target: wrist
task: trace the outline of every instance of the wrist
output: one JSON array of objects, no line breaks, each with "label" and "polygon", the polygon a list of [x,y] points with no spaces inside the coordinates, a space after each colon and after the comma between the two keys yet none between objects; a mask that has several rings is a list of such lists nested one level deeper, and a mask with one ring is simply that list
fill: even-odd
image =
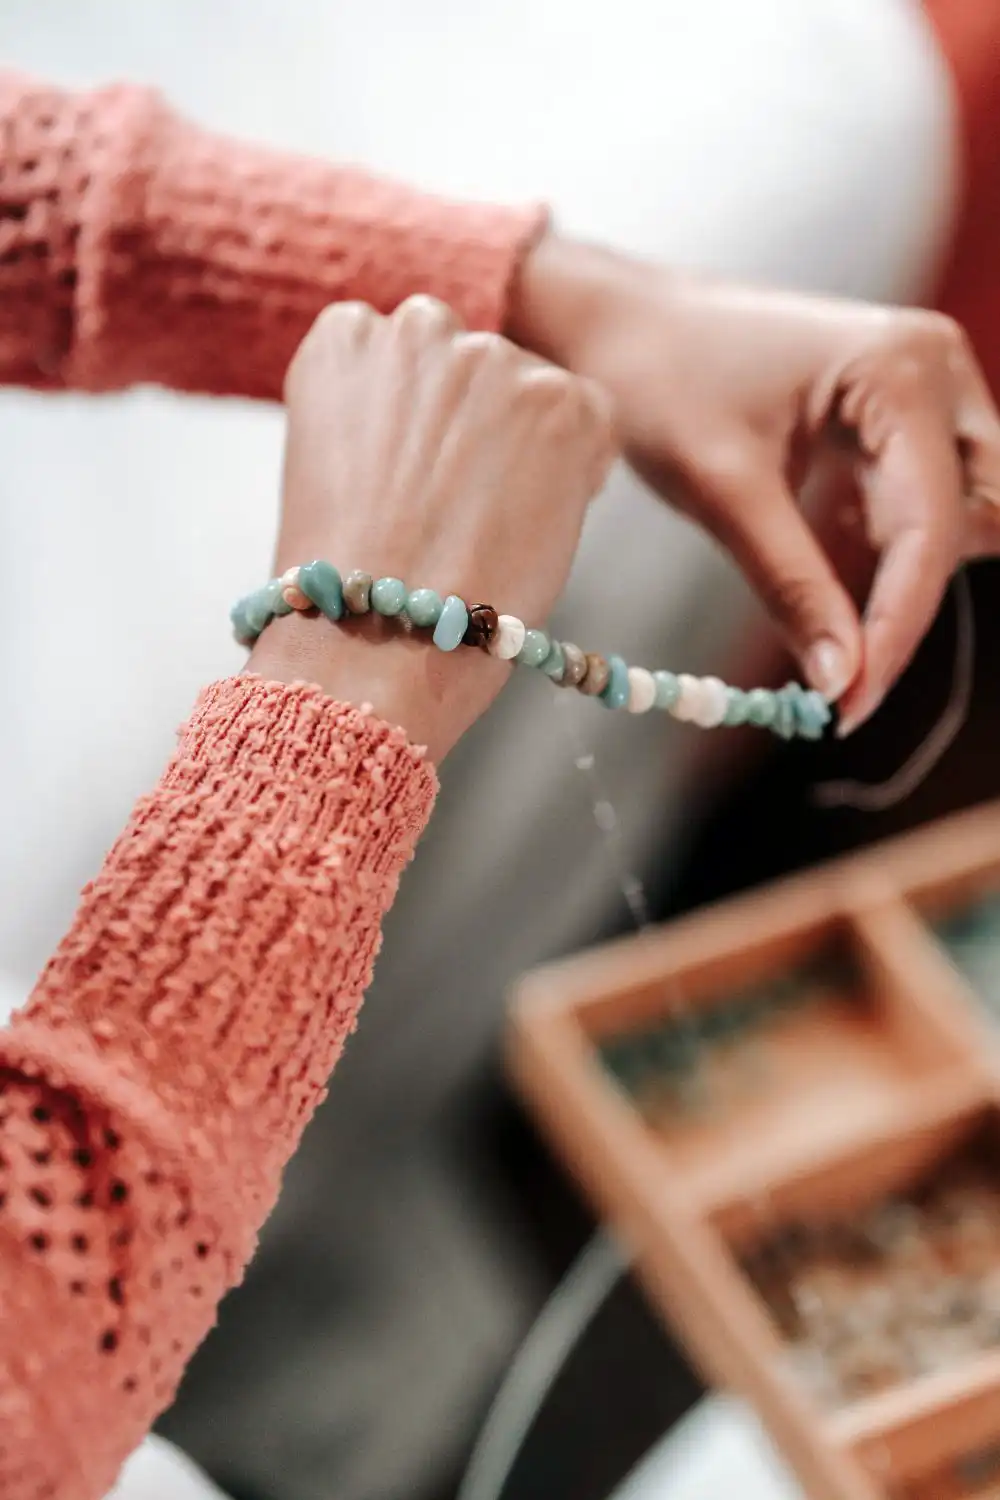
[{"label": "wrist", "polygon": [[431,761],[438,765],[495,694],[497,672],[503,672],[502,665],[478,652],[462,648],[448,656],[403,633],[396,622],[370,615],[351,621],[347,628],[333,627],[325,619],[296,613],[274,620],[255,643],[246,670],[274,682],[311,682],[335,700],[360,708],[367,705],[383,721],[403,731],[412,744],[425,748]]},{"label": "wrist", "polygon": [[512,284],[505,334],[520,346],[545,359],[569,369],[576,369],[581,352],[607,315],[616,261],[610,253],[573,241],[550,231],[538,240],[523,261]]}]

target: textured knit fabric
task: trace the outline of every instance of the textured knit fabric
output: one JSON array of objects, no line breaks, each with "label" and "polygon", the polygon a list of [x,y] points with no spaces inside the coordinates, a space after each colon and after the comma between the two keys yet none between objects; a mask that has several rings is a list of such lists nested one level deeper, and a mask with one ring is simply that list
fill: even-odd
[{"label": "textured knit fabric", "polygon": [[0,1044],[0,1491],[4,1500],[100,1500],[122,1462],[172,1397],[186,1362],[212,1324],[219,1299],[240,1277],[278,1190],[280,1177],[353,1025],[378,946],[380,925],[433,804],[437,781],[420,753],[386,725],[304,686],[286,687],[244,676],[206,691],[158,788],[141,803],[83,900],[72,928]]},{"label": "textured knit fabric", "polygon": [[180,119],[153,92],[125,86],[75,95],[11,74],[0,74],[0,381],[41,388],[103,390],[150,382],[181,390],[275,398],[292,354],[320,309],[334,301],[356,298],[386,313],[415,291],[433,295],[453,306],[469,327],[495,329],[502,325],[511,278],[522,254],[542,230],[542,212],[450,204],[362,172],[249,146],[205,132]]}]

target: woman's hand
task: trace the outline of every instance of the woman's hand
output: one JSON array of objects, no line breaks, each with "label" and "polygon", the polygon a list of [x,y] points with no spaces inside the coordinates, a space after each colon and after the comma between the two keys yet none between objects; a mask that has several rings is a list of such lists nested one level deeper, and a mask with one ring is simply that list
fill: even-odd
[{"label": "woman's hand", "polygon": [[[872,713],[905,666],[930,624],[952,573],[963,559],[1000,551],[1000,420],[961,329],[942,315],[741,288],[671,273],[552,238],[543,240],[524,266],[508,331],[529,348],[601,383],[613,398],[622,447],[637,470],[663,496],[681,506],[729,549],[787,637],[812,685],[840,701],[842,730],[854,728]],[[795,501],[814,459],[830,445],[850,456],[868,540],[879,557],[863,621]]]},{"label": "woman's hand", "polygon": [[[465,334],[442,304],[413,297],[387,319],[358,304],[338,304],[321,314],[291,363],[285,385],[288,425],[277,572],[320,556],[346,573],[355,569],[483,603],[541,626],[566,581],[588,503],[600,486],[613,455],[607,402],[594,386],[525,353],[495,334]],[[509,667],[474,649],[442,654],[425,638],[409,638],[398,623],[369,614],[340,626],[296,614],[273,621],[256,643],[249,669],[281,680],[308,679],[344,701],[370,704],[381,716],[401,726],[438,761],[491,702],[509,675]]]}]

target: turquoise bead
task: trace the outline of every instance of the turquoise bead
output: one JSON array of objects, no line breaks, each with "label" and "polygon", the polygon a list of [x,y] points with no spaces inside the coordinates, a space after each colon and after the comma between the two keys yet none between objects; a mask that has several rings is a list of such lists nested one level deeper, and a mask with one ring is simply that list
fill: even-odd
[{"label": "turquoise bead", "polygon": [[723,724],[732,727],[745,724],[748,716],[748,707],[747,694],[741,690],[730,686],[727,690],[727,706]]},{"label": "turquoise bead", "polygon": [[251,631],[255,636],[260,634],[273,617],[272,600],[266,585],[255,591],[243,601],[244,617]]},{"label": "turquoise bead", "polygon": [[609,709],[620,709],[625,707],[629,700],[629,684],[627,663],[620,656],[612,655],[607,658],[609,670],[609,681],[599,697]]},{"label": "turquoise bead", "polygon": [[406,613],[414,625],[423,628],[435,627],[442,613],[443,602],[439,594],[433,589],[421,588],[409,592],[406,604]]},{"label": "turquoise bead", "polygon": [[552,680],[561,680],[565,667],[565,657],[560,643],[552,641],[547,655],[540,669]]},{"label": "turquoise bead", "polygon": [[299,568],[298,587],[326,618],[337,623],[343,616],[344,606],[341,575],[337,569],[324,560],[315,560]]},{"label": "turquoise bead", "polygon": [[384,617],[395,617],[401,613],[407,601],[407,590],[405,584],[399,579],[391,577],[382,577],[373,583],[371,591],[371,608]]},{"label": "turquoise bead", "polygon": [[676,674],[663,670],[653,672],[656,691],[653,705],[658,709],[669,711],[676,705],[680,696],[680,686]]},{"label": "turquoise bead", "polygon": [[794,737],[796,730],[794,699],[796,688],[795,684],[786,684],[775,696],[776,702],[774,719],[771,727],[773,732],[785,741],[790,740]]},{"label": "turquoise bead", "polygon": [[454,595],[449,595],[444,601],[441,612],[433,633],[433,642],[440,650],[448,652],[455,650],[461,643],[468,627],[468,610],[462,599]]},{"label": "turquoise bead", "polygon": [[760,688],[751,690],[747,695],[747,722],[756,727],[768,727],[773,723],[777,707],[775,695],[772,691]]},{"label": "turquoise bead", "polygon": [[801,692],[795,704],[796,721],[799,734],[807,740],[821,740],[824,731],[831,721],[832,714],[828,701],[818,692],[810,690]]},{"label": "turquoise bead", "polygon": [[542,667],[550,652],[552,643],[546,632],[536,629],[527,629],[523,646],[515,658],[518,663],[532,667]]},{"label": "turquoise bead", "polygon": [[267,585],[272,597],[272,612],[277,617],[284,617],[292,612],[292,606],[286,602],[283,596],[282,578],[275,578]]},{"label": "turquoise bead", "polygon": [[241,598],[232,608],[230,612],[230,619],[235,637],[240,643],[249,644],[255,640],[259,632],[251,628],[247,616],[247,606],[250,598]]}]

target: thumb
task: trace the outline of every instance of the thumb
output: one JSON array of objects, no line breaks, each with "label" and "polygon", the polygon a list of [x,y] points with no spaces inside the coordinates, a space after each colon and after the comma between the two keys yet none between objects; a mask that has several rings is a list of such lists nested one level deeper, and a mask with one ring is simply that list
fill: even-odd
[{"label": "thumb", "polygon": [[858,611],[797,505],[780,471],[764,464],[743,475],[709,485],[702,497],[702,516],[719,541],[726,547],[765,605],[799,662],[809,685],[835,702],[858,676],[862,663],[862,629]]}]

